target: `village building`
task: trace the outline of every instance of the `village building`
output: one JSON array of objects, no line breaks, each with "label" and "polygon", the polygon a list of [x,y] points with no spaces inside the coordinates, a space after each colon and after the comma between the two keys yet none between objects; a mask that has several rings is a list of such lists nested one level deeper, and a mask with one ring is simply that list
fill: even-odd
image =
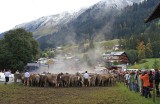
[{"label": "village building", "polygon": [[129,59],[127,55],[124,51],[118,51],[114,52],[109,52],[103,55],[104,58],[106,62],[115,63],[113,62],[118,62],[120,64],[126,64],[130,63]]}]

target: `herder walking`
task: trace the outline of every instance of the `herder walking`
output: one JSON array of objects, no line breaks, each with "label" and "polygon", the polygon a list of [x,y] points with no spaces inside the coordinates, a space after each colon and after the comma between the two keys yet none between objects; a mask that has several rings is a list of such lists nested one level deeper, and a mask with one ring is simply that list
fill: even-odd
[{"label": "herder walking", "polygon": [[84,86],[87,87],[89,86],[89,80],[88,82],[89,76],[89,74],[87,72],[86,70],[83,76],[84,80]]},{"label": "herder walking", "polygon": [[5,77],[5,83],[3,84],[7,84],[8,81],[9,83],[9,75],[11,75],[11,72],[8,70],[7,69],[4,73]]}]

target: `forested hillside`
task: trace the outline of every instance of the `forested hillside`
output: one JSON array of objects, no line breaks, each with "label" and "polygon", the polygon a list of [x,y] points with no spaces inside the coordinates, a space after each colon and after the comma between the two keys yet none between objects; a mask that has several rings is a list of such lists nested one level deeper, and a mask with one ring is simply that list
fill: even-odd
[{"label": "forested hillside", "polygon": [[[148,41],[148,37],[152,37],[149,39],[150,41],[155,40],[151,38],[159,39],[158,38],[154,38],[159,35],[155,33],[158,33],[159,29],[158,28],[159,24],[157,20],[150,23],[145,24],[143,19],[146,19],[156,6],[159,2],[159,0],[145,0],[145,1],[138,4],[139,3],[135,3],[131,6],[128,6],[121,10],[115,5],[110,6],[107,10],[106,5],[102,3],[101,4],[97,4],[93,6],[84,12],[80,15],[74,20],[62,27],[58,32],[42,37],[38,40],[42,49],[46,48],[47,47],[54,47],[58,45],[73,44],[82,44],[87,40],[91,40],[98,41],[123,38],[132,37],[130,36],[135,37],[140,36],[144,34]],[[136,45],[131,45],[135,50],[137,41],[134,42],[136,42],[136,43],[132,43]],[[131,44],[126,44],[129,45]]]},{"label": "forested hillside", "polygon": [[[121,38],[120,43],[123,47],[123,49],[127,50],[131,60],[134,62],[136,59],[137,61],[146,58],[159,58],[160,56],[160,33],[160,24],[159,20],[155,20],[150,23],[145,24],[144,21],[145,18],[150,15],[152,10],[153,12],[153,8],[155,8],[159,1],[160,0],[148,0],[138,5],[136,4],[130,7],[127,7],[125,11],[128,12],[123,15],[128,15],[128,19],[126,18],[126,22],[125,20],[123,21],[119,21],[119,26],[113,28],[117,28],[116,31],[113,33],[116,35],[113,35],[119,37]],[[129,19],[131,21],[127,21]],[[117,33],[114,33],[116,32],[117,30]]]},{"label": "forested hillside", "polygon": [[[123,9],[122,13],[118,16],[117,16],[115,20],[117,20],[114,23],[112,33],[113,38],[121,38],[119,37],[134,35],[132,34],[138,35],[145,32],[149,28],[150,28],[158,22],[156,21],[155,21],[151,23],[145,24],[144,22],[144,18],[145,20],[157,5],[160,1],[158,0],[147,0],[147,1],[145,0],[144,2],[140,3],[139,4],[135,3],[131,6],[128,6],[124,9]],[[151,29],[150,31],[152,31]]]},{"label": "forested hillside", "polygon": [[[88,41],[96,42],[99,41],[103,41],[113,39],[127,38],[125,39],[129,40],[130,37],[134,38],[139,38],[139,40],[132,42],[132,44],[130,44],[126,43],[131,41],[128,41],[124,44],[123,42],[124,49],[136,49],[137,44],[140,39],[138,36],[144,35],[142,36],[146,38],[144,42],[145,45],[149,40],[151,42],[159,39],[158,33],[159,31],[159,21],[157,20],[153,21],[150,23],[145,24],[144,21],[149,15],[157,5],[160,1],[158,0],[117,0],[111,1],[107,0],[103,0],[92,6],[87,9],[81,10],[79,12],[71,14],[66,12],[61,14],[46,16],[47,17],[42,17],[36,20],[16,26],[18,28],[23,28],[27,31],[29,31],[33,33],[33,37],[38,41],[42,50],[46,48],[54,48],[58,46],[69,44],[74,45],[80,45],[84,44]],[[3,37],[4,33],[0,34],[0,38]],[[149,39],[147,38],[150,37]]]}]

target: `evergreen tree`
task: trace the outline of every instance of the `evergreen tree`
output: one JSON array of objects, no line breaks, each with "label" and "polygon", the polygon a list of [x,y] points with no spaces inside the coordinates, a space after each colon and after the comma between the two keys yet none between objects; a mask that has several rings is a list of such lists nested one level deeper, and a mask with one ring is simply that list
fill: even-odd
[{"label": "evergreen tree", "polygon": [[143,41],[139,43],[137,47],[138,53],[138,58],[140,59],[144,59],[145,57],[145,46]]},{"label": "evergreen tree", "polygon": [[153,56],[152,47],[151,43],[148,43],[145,48],[145,54],[147,58],[152,58]]},{"label": "evergreen tree", "polygon": [[133,64],[138,61],[138,55],[137,50],[126,50],[126,53],[129,59],[131,64]]},{"label": "evergreen tree", "polygon": [[152,43],[153,55],[154,58],[159,58],[160,56],[160,41],[156,41]]}]

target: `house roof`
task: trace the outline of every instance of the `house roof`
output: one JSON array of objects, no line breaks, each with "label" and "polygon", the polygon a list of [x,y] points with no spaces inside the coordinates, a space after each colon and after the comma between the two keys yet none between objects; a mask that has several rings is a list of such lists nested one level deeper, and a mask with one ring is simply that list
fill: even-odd
[{"label": "house roof", "polygon": [[111,55],[115,56],[119,56],[123,54],[125,52],[123,51],[119,52],[111,52]]},{"label": "house roof", "polygon": [[157,18],[160,18],[160,2],[157,6],[147,19],[145,19],[145,23],[149,22]]}]

